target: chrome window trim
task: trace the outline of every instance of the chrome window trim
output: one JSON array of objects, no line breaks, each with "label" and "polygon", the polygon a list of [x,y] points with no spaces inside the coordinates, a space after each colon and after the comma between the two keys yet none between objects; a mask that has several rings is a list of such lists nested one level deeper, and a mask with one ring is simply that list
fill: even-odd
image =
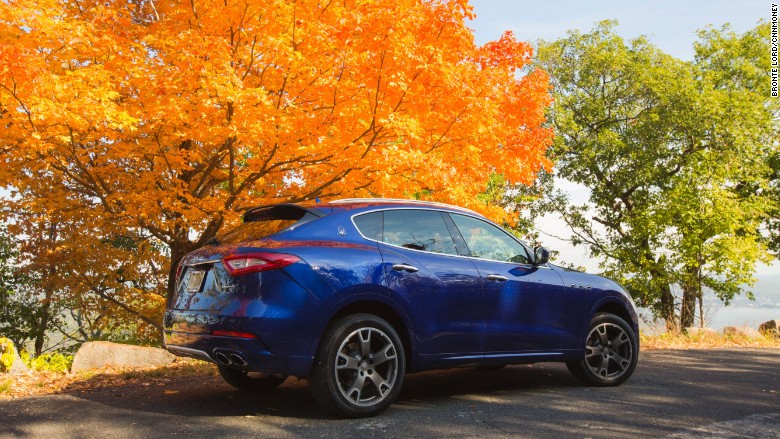
[{"label": "chrome window trim", "polygon": [[[483,217],[475,213],[471,214],[467,214],[460,212],[453,212],[449,210],[438,208],[435,206],[430,208],[420,207],[393,207],[377,206],[376,209],[366,211],[354,214],[350,216],[350,220],[353,226],[362,238],[368,241],[383,244],[392,247],[414,252],[468,259],[472,259],[500,263],[510,265],[514,267],[521,266],[525,267],[551,269],[548,263],[541,265],[526,264],[495,260],[470,256],[465,256],[454,254],[432,252],[408,248],[396,245],[366,237],[355,223],[354,218],[366,214],[392,210],[420,210],[442,212],[449,214],[453,213],[471,217],[491,224],[503,231],[502,227]],[[529,248],[526,244],[519,240],[511,234],[507,233],[511,238],[528,250]],[[533,250],[528,253],[533,254]]]},{"label": "chrome window trim", "polygon": [[[412,200],[389,198],[346,198],[330,201],[328,204],[368,203],[375,203],[379,204],[383,203],[396,204],[404,204],[419,205],[439,207],[465,212],[474,215],[479,216],[479,214],[472,210],[458,206],[451,205],[444,203],[420,200]],[[381,209],[383,206],[375,206]]]}]

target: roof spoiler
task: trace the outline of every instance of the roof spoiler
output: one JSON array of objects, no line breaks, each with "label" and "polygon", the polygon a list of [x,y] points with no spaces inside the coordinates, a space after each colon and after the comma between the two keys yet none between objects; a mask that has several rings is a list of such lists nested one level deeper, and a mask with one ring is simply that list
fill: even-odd
[{"label": "roof spoiler", "polygon": [[247,222],[251,220],[260,213],[270,209],[287,208],[292,208],[307,212],[318,217],[321,217],[329,213],[322,208],[308,207],[293,203],[282,203],[280,204],[276,204],[260,206],[248,209],[242,216],[242,222]]}]

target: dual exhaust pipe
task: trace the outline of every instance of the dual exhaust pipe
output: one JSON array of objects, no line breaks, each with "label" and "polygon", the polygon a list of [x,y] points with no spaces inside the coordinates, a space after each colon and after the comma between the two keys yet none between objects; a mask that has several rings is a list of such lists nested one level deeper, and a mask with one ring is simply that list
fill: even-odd
[{"label": "dual exhaust pipe", "polygon": [[248,365],[248,361],[245,359],[241,353],[228,351],[216,350],[214,354],[214,357],[217,362],[223,365],[228,366],[246,367]]}]

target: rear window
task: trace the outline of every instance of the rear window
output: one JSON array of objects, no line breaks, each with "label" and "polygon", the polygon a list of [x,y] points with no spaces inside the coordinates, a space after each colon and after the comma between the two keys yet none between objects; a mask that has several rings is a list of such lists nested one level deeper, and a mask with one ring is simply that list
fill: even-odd
[{"label": "rear window", "polygon": [[248,212],[244,217],[245,222],[233,229],[217,237],[218,243],[237,243],[251,241],[261,239],[296,227],[318,218],[318,216],[305,209],[295,206],[275,206]]}]

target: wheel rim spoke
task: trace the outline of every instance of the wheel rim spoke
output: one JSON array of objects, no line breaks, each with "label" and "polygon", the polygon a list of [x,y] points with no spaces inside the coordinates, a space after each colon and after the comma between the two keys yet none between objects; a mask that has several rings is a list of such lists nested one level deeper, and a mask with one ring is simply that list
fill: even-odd
[{"label": "wheel rim spoke", "polygon": [[597,333],[602,344],[603,345],[607,345],[609,341],[608,337],[607,336],[607,326],[605,325],[601,325],[596,328],[597,332]]},{"label": "wheel rim spoke", "polygon": [[586,358],[590,358],[597,357],[602,355],[602,349],[599,347],[590,346],[586,346]]},{"label": "wheel rim spoke", "polygon": [[366,329],[359,332],[360,343],[361,351],[361,356],[365,357],[370,354],[370,349],[371,335],[372,331],[370,329]]},{"label": "wheel rim spoke", "polygon": [[601,376],[605,378],[608,376],[609,364],[609,358],[605,356],[605,357],[602,358],[601,364],[599,368],[597,373]]},{"label": "wheel rim spoke", "polygon": [[378,373],[373,373],[367,376],[372,381],[379,393],[383,396],[390,391],[391,387],[387,383]]},{"label": "wheel rim spoke", "polygon": [[623,332],[621,332],[615,337],[611,340],[610,339],[611,347],[615,349],[617,349],[618,348],[628,341],[628,339],[627,335]]},{"label": "wheel rim spoke", "polygon": [[374,366],[387,362],[396,358],[394,346],[392,344],[388,344],[381,349],[377,354],[371,356],[373,361]]},{"label": "wheel rim spoke", "polygon": [[358,359],[340,352],[338,354],[338,358],[336,366],[337,369],[347,369],[356,370],[359,368],[359,364]]},{"label": "wheel rim spoke", "polygon": [[361,400],[361,396],[365,383],[365,376],[361,374],[358,374],[355,381],[352,385],[345,393],[348,398],[354,400],[352,401],[358,402]]},{"label": "wheel rim spoke", "polygon": [[613,354],[612,356],[612,360],[620,367],[621,371],[625,370],[630,362],[621,356],[617,354]]}]

